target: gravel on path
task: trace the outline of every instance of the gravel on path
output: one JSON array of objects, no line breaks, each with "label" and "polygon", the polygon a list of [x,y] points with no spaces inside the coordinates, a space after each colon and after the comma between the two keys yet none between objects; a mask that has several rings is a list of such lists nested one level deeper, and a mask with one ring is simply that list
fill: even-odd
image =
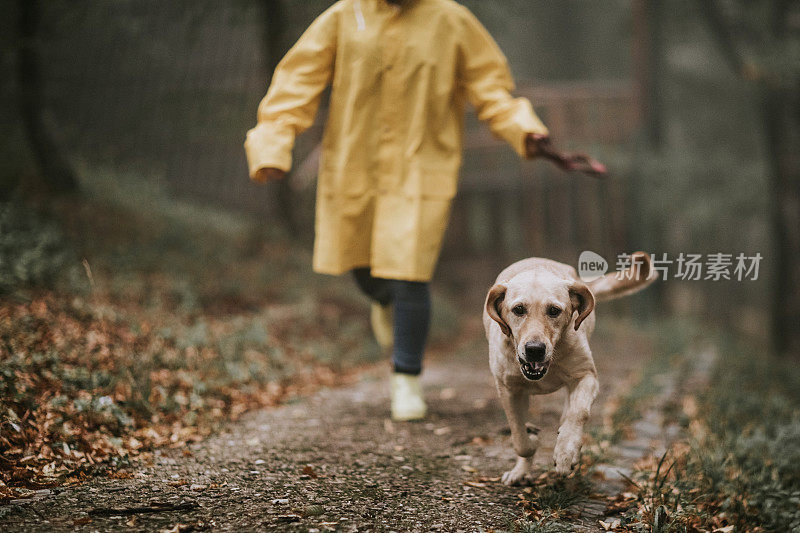
[{"label": "gravel on path", "polygon": [[[504,529],[521,516],[518,504],[522,488],[504,486],[495,480],[512,465],[515,456],[510,446],[505,417],[497,401],[488,366],[485,344],[474,332],[474,340],[454,351],[439,349],[429,357],[423,379],[430,413],[423,422],[398,423],[388,420],[388,372],[384,367],[365,373],[357,383],[346,388],[326,389],[289,405],[253,412],[205,441],[183,449],[160,449],[149,463],[135,463],[123,478],[95,477],[80,485],[53,490],[28,502],[0,508],[0,529],[7,531],[259,531],[468,531]],[[593,343],[602,388],[588,426],[598,423],[605,403],[643,363],[640,345],[628,338]],[[551,468],[552,448],[564,399],[563,391],[535,400],[531,420],[540,430],[542,444],[535,457],[543,470]],[[151,512],[124,514],[126,508],[149,507]]]}]

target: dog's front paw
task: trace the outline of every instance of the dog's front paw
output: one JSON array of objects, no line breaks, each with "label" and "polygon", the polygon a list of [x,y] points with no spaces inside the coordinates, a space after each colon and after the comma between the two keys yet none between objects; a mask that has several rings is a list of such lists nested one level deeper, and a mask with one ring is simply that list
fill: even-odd
[{"label": "dog's front paw", "polygon": [[569,474],[578,463],[580,459],[580,446],[565,446],[561,447],[557,447],[554,451],[554,460],[556,472],[563,475]]},{"label": "dog's front paw", "polygon": [[517,462],[513,468],[502,475],[501,480],[504,485],[516,485],[522,482],[530,472],[531,463],[529,458],[518,457]]},{"label": "dog's front paw", "polygon": [[501,480],[503,484],[511,486],[520,484],[524,479],[527,473],[516,468],[512,468],[514,469],[504,472],[502,476]]}]

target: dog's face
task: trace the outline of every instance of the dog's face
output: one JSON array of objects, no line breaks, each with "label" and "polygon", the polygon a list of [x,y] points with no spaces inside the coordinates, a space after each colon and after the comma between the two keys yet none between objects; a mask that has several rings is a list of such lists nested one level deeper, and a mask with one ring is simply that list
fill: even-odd
[{"label": "dog's face", "polygon": [[594,308],[594,297],[586,285],[580,282],[561,278],[549,272],[532,270],[521,273],[504,283],[496,285],[490,289],[486,302],[486,309],[489,316],[498,323],[502,331],[511,341],[515,349],[514,355],[524,377],[532,382],[544,378],[553,359],[554,350],[572,321],[573,314],[578,313],[574,325],[575,331]]}]

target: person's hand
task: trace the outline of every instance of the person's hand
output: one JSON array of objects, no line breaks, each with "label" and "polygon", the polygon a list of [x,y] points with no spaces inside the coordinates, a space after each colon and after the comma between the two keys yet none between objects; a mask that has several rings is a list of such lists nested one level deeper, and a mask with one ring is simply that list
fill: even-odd
[{"label": "person's hand", "polygon": [[285,177],[286,172],[280,169],[269,167],[257,169],[255,176],[253,180],[259,183],[265,183],[281,179]]},{"label": "person's hand", "polygon": [[525,140],[526,155],[528,158],[543,157],[550,160],[563,169],[569,171],[579,171],[595,177],[605,177],[607,173],[607,168],[601,163],[583,154],[575,154],[560,152],[553,147],[549,136],[547,135],[532,133],[527,133]]},{"label": "person's hand", "polygon": [[525,138],[526,158],[533,158],[541,155],[540,145],[550,142],[548,135],[533,133],[528,133]]}]

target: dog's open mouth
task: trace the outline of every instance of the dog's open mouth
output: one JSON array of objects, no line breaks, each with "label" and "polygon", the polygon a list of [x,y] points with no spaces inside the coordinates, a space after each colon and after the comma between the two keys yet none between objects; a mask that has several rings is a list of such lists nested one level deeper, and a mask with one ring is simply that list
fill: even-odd
[{"label": "dog's open mouth", "polygon": [[528,379],[534,381],[542,379],[545,375],[549,366],[549,362],[539,362],[531,363],[520,361],[520,366],[523,376]]}]

